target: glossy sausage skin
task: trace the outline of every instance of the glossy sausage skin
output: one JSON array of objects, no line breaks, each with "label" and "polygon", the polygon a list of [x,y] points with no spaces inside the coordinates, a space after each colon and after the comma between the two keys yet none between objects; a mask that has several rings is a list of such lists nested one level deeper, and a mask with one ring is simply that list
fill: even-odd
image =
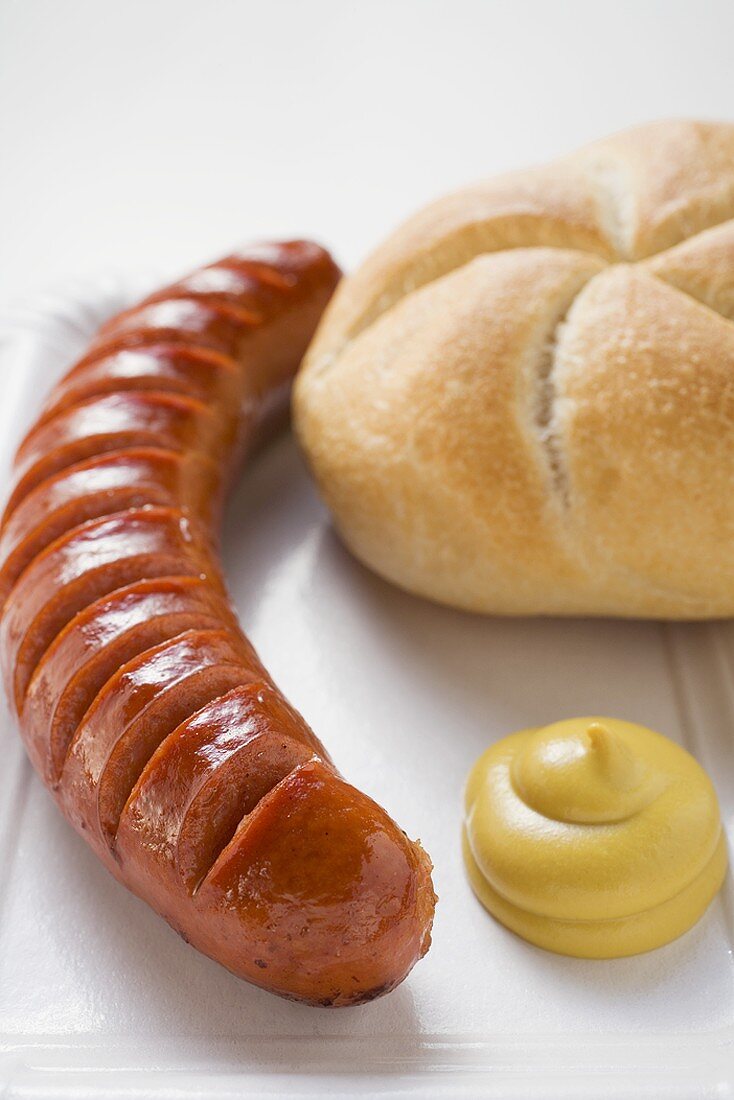
[{"label": "glossy sausage skin", "polygon": [[217,530],[226,486],[233,468],[282,412],[292,378],[340,273],[327,253],[312,243],[299,241],[255,246],[203,269],[106,322],[85,354],[54,389],[17,453],[13,486],[0,530],[0,647],[4,679],[31,760],[66,815],[114,875],[163,915],[186,940],[250,982],[292,999],[323,1005],[355,1005],[394,988],[428,948],[435,901],[428,858],[373,801],[342,780],[318,739],[275,687],[237,623],[227,597],[217,554]]}]

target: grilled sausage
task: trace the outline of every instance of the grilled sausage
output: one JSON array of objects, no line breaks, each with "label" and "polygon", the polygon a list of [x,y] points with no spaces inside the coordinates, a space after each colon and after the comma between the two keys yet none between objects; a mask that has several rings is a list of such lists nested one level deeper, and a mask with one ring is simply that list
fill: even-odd
[{"label": "grilled sausage", "polygon": [[6,690],[17,715],[29,756],[63,811],[113,874],[163,915],[186,940],[245,979],[276,993],[309,1003],[343,1005],[361,1003],[396,986],[428,948],[435,900],[427,857],[374,802],[343,781],[317,737],[277,690],[236,621],[220,572],[217,531],[224,494],[234,468],[283,409],[290,382],[340,273],[326,252],[299,241],[256,246],[194,273],[105,323],[82,358],[55,387],[17,453],[14,481],[0,531],[0,651]]}]

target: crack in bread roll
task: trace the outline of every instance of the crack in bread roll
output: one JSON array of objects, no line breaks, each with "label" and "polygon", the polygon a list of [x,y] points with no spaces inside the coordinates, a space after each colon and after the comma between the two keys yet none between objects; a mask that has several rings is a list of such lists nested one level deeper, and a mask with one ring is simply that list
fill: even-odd
[{"label": "crack in bread roll", "polygon": [[468,610],[504,614],[581,614],[698,619],[734,614],[734,510],[730,490],[734,472],[734,124],[682,121],[656,123],[611,137],[545,167],[518,172],[443,197],[407,222],[341,285],[324,316],[295,386],[295,425],[312,470],[346,544],[364,564],[410,592]]}]

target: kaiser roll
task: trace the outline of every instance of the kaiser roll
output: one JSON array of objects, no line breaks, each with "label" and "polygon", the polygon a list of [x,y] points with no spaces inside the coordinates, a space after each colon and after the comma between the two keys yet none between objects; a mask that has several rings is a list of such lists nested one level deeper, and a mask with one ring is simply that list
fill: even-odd
[{"label": "kaiser roll", "polygon": [[341,285],[320,327],[295,386],[295,424],[306,455],[342,538],[362,562],[403,589],[468,610],[506,614],[610,615],[696,619],[734,614],[734,124],[675,121],[647,125],[602,141],[554,163],[490,180],[441,199],[408,221]]}]

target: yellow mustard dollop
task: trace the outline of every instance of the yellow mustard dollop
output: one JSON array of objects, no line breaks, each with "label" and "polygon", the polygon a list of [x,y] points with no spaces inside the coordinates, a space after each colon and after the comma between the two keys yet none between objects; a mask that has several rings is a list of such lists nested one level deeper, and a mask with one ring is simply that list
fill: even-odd
[{"label": "yellow mustard dollop", "polygon": [[642,726],[610,718],[578,718],[516,733],[491,746],[477,761],[468,780],[465,803],[464,856],[473,889],[487,909],[506,926],[534,944],[562,954],[591,958],[609,958],[635,954],[663,945],[684,933],[699,919],[722,884],[728,862],[717,797],[710,779],[690,754],[669,739]]}]

